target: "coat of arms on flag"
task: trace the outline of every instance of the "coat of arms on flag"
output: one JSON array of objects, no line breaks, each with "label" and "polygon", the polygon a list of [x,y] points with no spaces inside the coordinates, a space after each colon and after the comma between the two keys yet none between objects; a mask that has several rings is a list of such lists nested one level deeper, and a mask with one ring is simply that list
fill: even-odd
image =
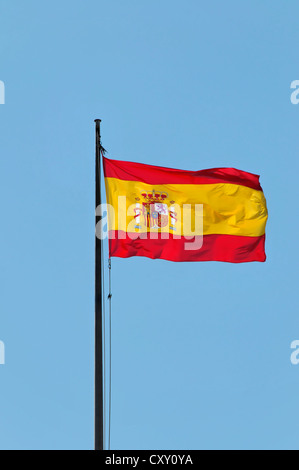
[{"label": "coat of arms on flag", "polygon": [[134,217],[136,222],[135,229],[141,229],[144,227],[152,229],[159,229],[167,227],[170,222],[170,230],[175,230],[176,217],[175,206],[174,208],[175,201],[168,201],[168,193],[154,190],[150,191],[142,191],[139,197],[135,197],[136,204]]}]

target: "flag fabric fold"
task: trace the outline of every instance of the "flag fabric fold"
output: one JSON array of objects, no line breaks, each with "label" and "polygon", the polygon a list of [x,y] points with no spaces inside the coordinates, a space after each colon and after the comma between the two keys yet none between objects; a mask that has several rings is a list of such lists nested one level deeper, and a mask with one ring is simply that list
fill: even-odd
[{"label": "flag fabric fold", "polygon": [[265,197],[257,175],[232,168],[219,168],[197,171],[188,171],[154,166],[137,163],[112,160],[103,157],[103,161],[108,210],[109,253],[111,257],[123,257],[142,256],[154,259],[163,259],[171,261],[219,261],[237,263],[257,261],[262,262],[266,261],[265,246],[265,231],[268,214]]}]

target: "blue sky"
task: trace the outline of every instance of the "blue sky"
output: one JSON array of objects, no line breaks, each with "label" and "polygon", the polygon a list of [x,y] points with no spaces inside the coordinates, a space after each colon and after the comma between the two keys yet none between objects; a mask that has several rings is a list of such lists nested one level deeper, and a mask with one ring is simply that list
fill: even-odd
[{"label": "blue sky", "polygon": [[112,423],[111,446],[115,449],[194,449],[299,448],[298,416],[299,368],[290,364],[290,342],[299,338],[298,301],[298,220],[297,215],[298,183],[299,107],[290,103],[290,83],[299,78],[296,44],[299,40],[298,20],[299,6],[295,0],[259,1],[135,0],[41,2],[32,0],[0,3],[0,79],[5,83],[6,104],[0,106],[1,244],[0,338],[6,346],[6,365],[0,367],[0,449],[89,449],[93,447],[94,263],[94,118],[101,118],[103,142],[110,158],[195,170],[228,165],[260,174],[269,209],[266,264],[176,263],[135,258],[127,260],[113,259],[113,330]]}]

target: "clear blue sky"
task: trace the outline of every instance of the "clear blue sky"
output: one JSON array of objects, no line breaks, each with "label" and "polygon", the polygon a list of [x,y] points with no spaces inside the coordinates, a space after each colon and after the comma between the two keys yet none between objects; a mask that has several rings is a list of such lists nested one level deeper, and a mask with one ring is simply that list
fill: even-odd
[{"label": "clear blue sky", "polygon": [[6,366],[0,366],[0,449],[88,449],[93,447],[94,251],[94,118],[101,118],[103,141],[108,157],[194,170],[228,165],[260,174],[269,209],[266,264],[174,263],[137,258],[113,260],[113,394],[111,447],[121,449],[299,448],[299,368],[290,364],[290,343],[299,337],[298,300],[298,183],[299,107],[290,103],[290,83],[299,78],[297,51],[299,6],[296,0],[209,1],[141,0],[32,1],[0,2],[0,78],[6,85],[6,104],[0,106],[1,242],[0,338],[6,345]]}]

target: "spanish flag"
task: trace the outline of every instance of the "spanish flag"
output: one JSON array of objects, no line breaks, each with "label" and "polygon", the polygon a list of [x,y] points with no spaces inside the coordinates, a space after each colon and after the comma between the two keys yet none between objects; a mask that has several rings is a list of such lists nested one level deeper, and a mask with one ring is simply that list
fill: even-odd
[{"label": "spanish flag", "polygon": [[265,250],[265,229],[268,215],[265,197],[259,181],[259,176],[232,168],[218,168],[199,171],[187,171],[136,163],[111,160],[103,157],[103,161],[108,209],[109,257],[124,257],[141,256],[153,259],[163,259],[176,262],[191,261],[218,261],[236,263],[259,261],[263,263],[266,259]]}]

